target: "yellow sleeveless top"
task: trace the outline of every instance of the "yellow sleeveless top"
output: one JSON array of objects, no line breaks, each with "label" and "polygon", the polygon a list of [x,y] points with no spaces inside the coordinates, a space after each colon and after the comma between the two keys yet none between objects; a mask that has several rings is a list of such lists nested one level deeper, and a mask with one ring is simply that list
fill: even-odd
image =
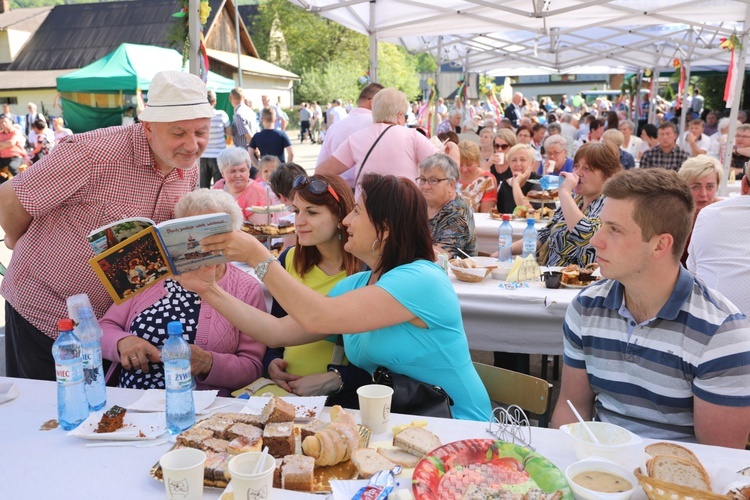
[{"label": "yellow sleeveless top", "polygon": [[[304,376],[327,372],[327,365],[331,363],[331,359],[337,336],[333,335],[325,339],[305,345],[285,347],[283,359],[288,363],[286,371],[291,374],[299,376]],[[334,286],[346,276],[346,272],[342,271],[332,276],[328,275],[316,266],[306,273],[304,278],[298,274],[294,268],[294,257],[295,247],[291,247],[288,252],[285,259],[285,268],[290,275],[303,284],[323,295],[328,295]],[[346,360],[341,364],[349,364]]]}]

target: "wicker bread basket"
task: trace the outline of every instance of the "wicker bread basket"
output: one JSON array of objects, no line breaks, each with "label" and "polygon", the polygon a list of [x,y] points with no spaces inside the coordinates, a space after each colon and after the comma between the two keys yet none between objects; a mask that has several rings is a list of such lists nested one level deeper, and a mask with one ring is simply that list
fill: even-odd
[{"label": "wicker bread basket", "polygon": [[650,500],[725,500],[734,498],[730,495],[721,495],[708,491],[685,487],[655,479],[641,474],[639,469],[635,468],[634,474]]},{"label": "wicker bread basket", "polygon": [[485,277],[491,273],[492,269],[487,267],[465,268],[455,266],[449,263],[449,267],[458,280],[466,282],[475,283],[481,282]]}]

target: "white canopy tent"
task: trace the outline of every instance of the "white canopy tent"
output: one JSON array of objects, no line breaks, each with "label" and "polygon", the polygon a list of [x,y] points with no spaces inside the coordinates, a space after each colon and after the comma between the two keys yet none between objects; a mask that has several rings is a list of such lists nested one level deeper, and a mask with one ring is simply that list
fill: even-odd
[{"label": "white canopy tent", "polygon": [[[727,71],[730,53],[720,47],[720,39],[735,34],[743,41],[736,74],[738,95],[744,74],[748,27],[750,27],[750,0],[389,0],[288,0],[295,4],[370,37],[370,76],[377,80],[377,41],[399,43],[413,52],[430,52],[438,62],[458,62],[468,71],[496,75],[571,73],[627,73],[649,68],[656,71],[673,69],[672,60],[680,59],[688,72],[709,69]],[[730,141],[727,147],[732,148],[739,102],[737,97],[731,110]]]}]

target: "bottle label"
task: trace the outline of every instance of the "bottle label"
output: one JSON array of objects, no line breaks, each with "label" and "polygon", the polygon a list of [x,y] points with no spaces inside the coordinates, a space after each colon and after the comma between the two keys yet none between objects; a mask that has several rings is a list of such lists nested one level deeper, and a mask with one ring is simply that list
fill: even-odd
[{"label": "bottle label", "polygon": [[524,255],[535,254],[536,252],[536,241],[524,241],[523,244],[522,250]]},{"label": "bottle label", "polygon": [[499,237],[498,242],[499,240],[499,246],[502,248],[511,247],[512,245],[512,235],[508,236],[509,235],[504,235]]},{"label": "bottle label", "polygon": [[166,374],[166,389],[170,390],[179,391],[187,389],[192,389],[192,377],[190,369],[185,369],[174,368],[165,370]]},{"label": "bottle label", "polygon": [[83,378],[83,367],[81,363],[72,363],[66,364],[56,363],[55,367],[57,383],[64,386],[72,385],[81,382]]},{"label": "bottle label", "polygon": [[96,369],[101,366],[102,360],[102,354],[100,345],[97,344],[95,347],[83,347],[82,352],[83,365],[84,369]]}]

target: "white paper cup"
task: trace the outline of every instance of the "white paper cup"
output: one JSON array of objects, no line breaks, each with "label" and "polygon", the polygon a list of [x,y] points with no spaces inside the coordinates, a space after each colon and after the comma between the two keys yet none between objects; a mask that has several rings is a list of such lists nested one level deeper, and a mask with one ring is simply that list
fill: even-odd
[{"label": "white paper cup", "polygon": [[505,160],[505,153],[500,152],[495,154],[499,155],[498,156],[498,162],[500,165],[504,164]]},{"label": "white paper cup", "polygon": [[377,434],[383,433],[387,431],[389,423],[393,389],[387,386],[378,384],[371,384],[357,388],[360,410],[361,423],[370,429],[372,433]]},{"label": "white paper cup", "polygon": [[161,467],[168,500],[199,500],[203,499],[204,475],[204,468],[206,457],[205,452],[191,448],[182,448],[168,452],[162,456],[159,462]]},{"label": "white paper cup", "polygon": [[554,173],[556,164],[556,161],[554,160],[548,160],[547,174],[548,173]]},{"label": "white paper cup", "polygon": [[235,499],[244,499],[248,498],[257,499],[264,499],[271,498],[272,494],[273,480],[273,474],[276,462],[273,456],[266,454],[264,461],[260,468],[259,473],[255,473],[256,466],[263,453],[260,452],[248,452],[237,455],[229,461],[228,468],[231,478]]}]

